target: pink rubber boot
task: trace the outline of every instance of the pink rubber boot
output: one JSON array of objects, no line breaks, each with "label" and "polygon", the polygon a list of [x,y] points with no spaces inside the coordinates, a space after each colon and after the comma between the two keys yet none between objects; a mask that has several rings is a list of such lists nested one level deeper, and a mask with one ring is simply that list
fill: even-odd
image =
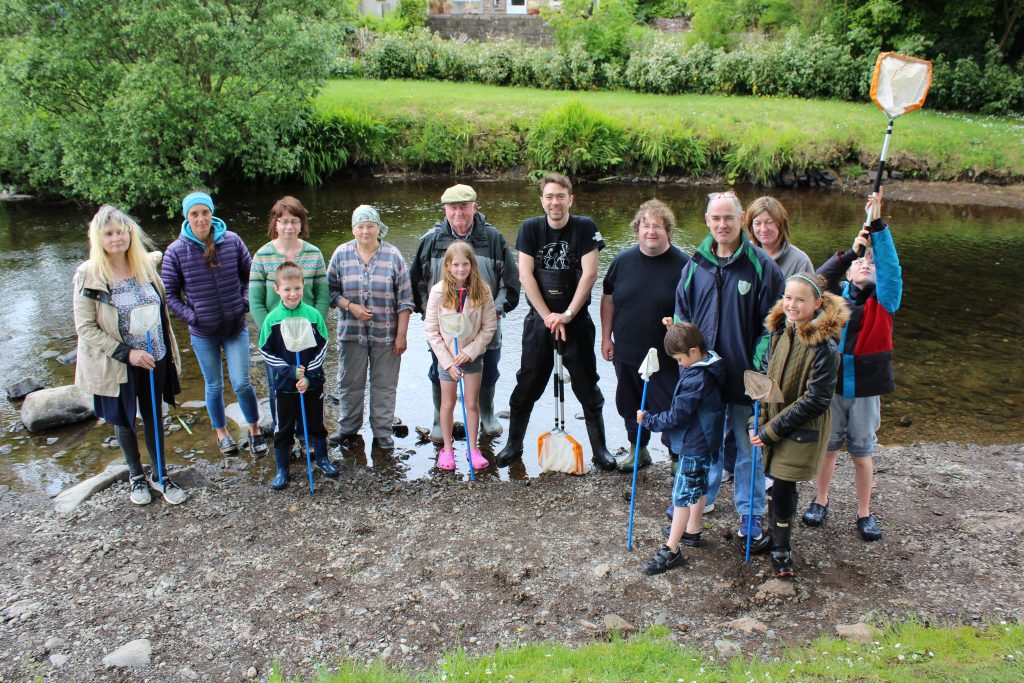
[{"label": "pink rubber boot", "polygon": [[437,463],[437,467],[442,470],[449,471],[455,471],[454,451],[442,449],[438,457]]},{"label": "pink rubber boot", "polygon": [[480,450],[471,450],[471,461],[472,465],[475,470],[481,470],[487,468],[490,464],[488,460],[483,456]]}]

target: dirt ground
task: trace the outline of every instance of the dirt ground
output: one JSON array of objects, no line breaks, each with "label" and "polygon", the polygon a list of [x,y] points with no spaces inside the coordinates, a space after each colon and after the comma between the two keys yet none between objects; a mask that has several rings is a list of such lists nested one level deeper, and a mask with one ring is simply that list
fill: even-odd
[{"label": "dirt ground", "polygon": [[[520,481],[499,481],[485,473],[474,486],[451,474],[410,481],[387,478],[346,456],[344,477],[336,483],[317,476],[318,493],[311,497],[300,478],[279,494],[267,490],[270,461],[199,462],[182,475],[193,497],[176,509],[160,501],[141,508],[129,504],[127,484],[114,484],[67,517],[57,516],[45,496],[0,492],[0,680],[238,680],[265,677],[276,660],[287,676],[310,676],[318,663],[380,658],[412,668],[432,667],[445,650],[461,645],[473,654],[523,642],[548,640],[577,645],[604,636],[604,617],[615,614],[639,628],[664,623],[677,641],[714,654],[714,640],[728,637],[748,655],[767,656],[784,644],[806,642],[843,624],[914,618],[937,624],[1024,621],[1021,491],[1024,486],[1024,446],[914,445],[884,448],[876,460],[876,512],[887,533],[883,541],[867,545],[856,536],[850,462],[840,465],[829,518],[822,529],[797,528],[793,544],[799,572],[793,597],[771,593],[769,560],[763,556],[743,565],[728,484],[717,509],[705,519],[705,548],[686,550],[687,566],[653,579],[642,574],[642,565],[658,547],[671,477],[666,463],[640,472],[635,551],[626,551],[629,475],[595,472],[576,479],[559,475]],[[149,639],[154,654],[147,669],[108,669],[100,662],[107,653],[138,637]],[[743,616],[758,620],[768,631],[743,632],[726,624]],[[801,509],[813,495],[807,483],[801,487]]]},{"label": "dirt ground", "polygon": [[[1014,208],[1019,209],[1024,208],[1024,184],[1006,185],[982,184],[959,182],[893,181],[885,184],[885,195],[887,199],[894,200],[955,205],[973,205]],[[867,182],[851,185],[862,195]]]}]

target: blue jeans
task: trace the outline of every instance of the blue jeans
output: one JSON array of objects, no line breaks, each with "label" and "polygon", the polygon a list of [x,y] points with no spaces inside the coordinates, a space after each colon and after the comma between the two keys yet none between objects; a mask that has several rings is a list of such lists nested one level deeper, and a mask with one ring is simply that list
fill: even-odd
[{"label": "blue jeans", "polygon": [[[736,458],[734,468],[734,501],[736,510],[739,515],[753,514],[758,517],[763,513],[765,501],[763,451],[758,459],[756,471],[753,472],[754,484],[753,501],[750,499],[752,452],[747,426],[753,412],[753,407],[736,404],[726,404],[725,433],[732,432],[736,448]],[[707,505],[712,504],[717,498],[720,489],[724,459],[723,453],[710,468],[707,497]]]},{"label": "blue jeans", "polygon": [[224,381],[221,348],[226,358],[231,383],[245,419],[250,424],[258,424],[259,420],[258,402],[249,378],[250,355],[248,330],[243,328],[239,333],[228,337],[213,337],[207,338],[190,335],[192,347],[205,381],[205,403],[214,429],[226,428],[226,419],[224,401]]}]

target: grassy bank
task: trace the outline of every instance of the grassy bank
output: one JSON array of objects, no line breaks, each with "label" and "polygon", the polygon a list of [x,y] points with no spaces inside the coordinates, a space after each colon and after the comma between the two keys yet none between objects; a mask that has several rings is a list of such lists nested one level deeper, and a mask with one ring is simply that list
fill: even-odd
[{"label": "grassy bank", "polygon": [[[871,644],[861,645],[825,637],[805,647],[787,649],[766,661],[742,656],[720,664],[670,640],[667,629],[653,629],[641,637],[604,643],[595,643],[575,649],[557,645],[535,644],[474,658],[458,653],[449,656],[434,670],[413,675],[378,663],[368,668],[350,665],[335,673],[325,673],[316,679],[322,683],[401,683],[451,681],[471,683],[498,681],[767,681],[1019,681],[1024,674],[1024,626],[995,626],[986,631],[968,628],[928,628],[912,622],[880,633]],[[278,670],[269,679],[275,683],[286,680]]]},{"label": "grassy bank", "polygon": [[[731,180],[773,181],[785,170],[832,170],[854,178],[876,163],[886,125],[885,115],[873,104],[779,98],[644,95],[630,92],[569,92],[424,81],[339,80],[330,82],[317,98],[319,120],[305,132],[307,152],[303,165],[305,180],[314,181],[352,164],[417,171],[486,172],[558,168],[574,174],[724,176]],[[1024,180],[1024,121],[1019,119],[938,113],[922,110],[897,121],[891,155],[893,166],[907,177],[931,180],[983,180],[1012,183]]]}]

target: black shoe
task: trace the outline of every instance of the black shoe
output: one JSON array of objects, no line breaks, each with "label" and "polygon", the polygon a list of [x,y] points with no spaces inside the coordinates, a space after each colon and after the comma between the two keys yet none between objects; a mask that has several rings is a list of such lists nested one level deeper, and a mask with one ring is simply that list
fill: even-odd
[{"label": "black shoe", "polygon": [[[680,543],[689,547],[697,548],[703,546],[701,532],[698,532],[694,535],[684,531]],[[667,539],[669,538],[671,531],[671,525],[662,526],[662,534]]]},{"label": "black shoe", "polygon": [[771,555],[771,561],[775,575],[779,578],[790,578],[795,577],[797,573],[792,561],[791,553],[789,550],[781,551],[772,550]]},{"label": "black shoe", "polygon": [[218,448],[223,455],[230,455],[238,452],[238,445],[234,438],[229,434],[224,437],[218,439]]},{"label": "black shoe", "polygon": [[250,434],[248,440],[248,449],[251,454],[256,457],[261,457],[267,453],[269,449],[265,439],[262,434]]},{"label": "black shoe", "polygon": [[328,440],[331,445],[340,446],[344,449],[355,447],[354,445],[359,436],[358,434],[349,434],[343,433],[340,429],[329,435]]},{"label": "black shoe", "polygon": [[651,575],[659,574],[674,568],[680,567],[685,563],[680,550],[673,552],[666,546],[662,546],[650,561],[645,564],[644,570],[646,574]]},{"label": "black shoe", "polygon": [[813,500],[802,516],[802,520],[805,525],[811,527],[820,527],[824,522],[827,516],[829,504],[821,505]]},{"label": "black shoe", "polygon": [[375,447],[381,450],[394,450],[395,444],[393,437],[386,435],[379,437],[374,437],[373,443]]},{"label": "black shoe", "polygon": [[873,513],[865,517],[861,517],[857,519],[857,525],[861,538],[865,541],[870,542],[879,540],[883,537],[883,533]]},{"label": "black shoe", "polygon": [[[767,530],[763,530],[759,536],[754,537],[751,541],[750,551],[751,555],[760,554],[765,552],[771,548],[772,542],[771,534]],[[744,537],[740,537],[741,542],[741,547],[745,553],[746,544],[746,540]]]}]

